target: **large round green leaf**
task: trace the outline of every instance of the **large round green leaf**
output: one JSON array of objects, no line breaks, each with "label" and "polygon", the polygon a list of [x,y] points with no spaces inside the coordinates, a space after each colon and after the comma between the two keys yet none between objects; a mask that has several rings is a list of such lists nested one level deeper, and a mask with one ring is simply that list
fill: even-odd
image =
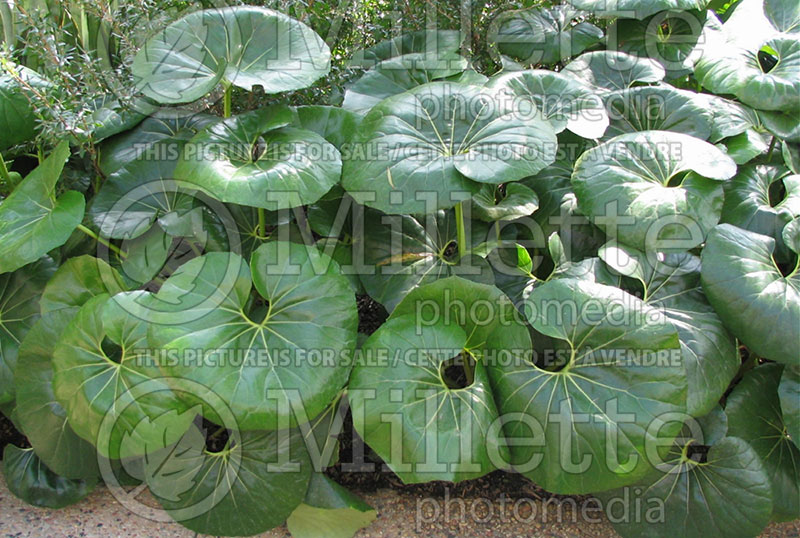
[{"label": "large round green leaf", "polygon": [[361,116],[351,111],[338,107],[318,105],[308,105],[293,107],[294,120],[292,125],[316,133],[341,150],[345,143],[352,139],[361,121]]},{"label": "large round green leaf", "polygon": [[666,86],[661,87],[638,87],[609,93],[604,97],[611,122],[605,134],[608,139],[618,135],[640,131],[655,130],[672,131],[707,140],[711,134],[712,116],[704,102],[695,98],[696,94]]},{"label": "large round green leaf", "polygon": [[710,233],[705,247],[702,252],[702,284],[709,301],[730,331],[753,352],[761,357],[794,365],[800,364],[800,270],[784,277],[774,260],[775,240],[770,237],[747,231],[728,224],[721,224]]},{"label": "large round green leaf", "polygon": [[550,8],[539,7],[514,11],[505,11],[493,24],[494,32],[490,33],[489,41],[495,43],[500,53],[508,56],[519,62],[527,65],[544,64],[556,64],[580,53],[603,38],[603,31],[594,25],[583,20],[584,15],[567,5],[557,5]]},{"label": "large round green leaf", "polygon": [[73,307],[47,313],[35,324],[21,345],[16,374],[17,398],[17,411],[19,423],[38,456],[47,467],[57,474],[71,479],[86,479],[98,476],[97,455],[93,445],[75,434],[68,422],[66,412],[55,396],[52,384],[53,376],[52,356],[61,335],[78,309]]},{"label": "large round green leaf", "polygon": [[[575,494],[601,491],[630,484],[640,480],[651,467],[646,452],[655,438],[670,439],[677,435],[682,424],[664,421],[668,413],[682,413],[686,410],[687,382],[677,332],[665,315],[619,289],[588,281],[566,278],[553,280],[533,289],[524,304],[527,317],[538,332],[534,337],[534,344],[541,352],[509,365],[490,369],[495,395],[503,414],[517,414],[505,425],[506,436],[518,439],[511,447],[512,460],[516,468],[548,491]],[[548,337],[554,342],[545,347]]]},{"label": "large round green leaf", "polygon": [[397,307],[388,322],[379,328],[361,348],[361,358],[352,375],[349,392],[355,427],[368,443],[406,483],[439,480],[458,481],[479,476],[506,464],[508,460],[507,450],[500,441],[501,429],[486,367],[501,363],[504,353],[525,353],[530,347],[530,338],[510,301],[497,288],[452,277],[413,290]]},{"label": "large round green leaf", "polygon": [[56,185],[64,165],[70,154],[68,142],[64,141],[59,144],[48,157],[23,180],[6,199],[0,202],[0,273],[12,271],[37,260],[51,250],[64,244],[83,218],[85,201],[83,195],[75,191],[68,191],[56,198]]},{"label": "large round green leaf", "polygon": [[[583,154],[576,163],[572,181],[581,211],[596,222],[610,236],[629,246],[647,251],[660,242],[662,250],[668,247],[687,250],[701,243],[709,231],[718,221],[722,203],[722,185],[717,181],[732,177],[736,171],[736,164],[715,146],[691,136],[665,131],[643,131],[619,136]],[[696,174],[683,175],[690,171]]]},{"label": "large round green leaf", "polygon": [[623,18],[618,19],[608,31],[609,35],[615,36],[620,50],[641,57],[654,59],[665,69],[667,80],[673,80],[691,71],[700,43],[702,47],[702,33],[705,26],[708,11],[690,11],[662,11],[642,20]]},{"label": "large round green leaf", "polygon": [[498,186],[490,185],[485,185],[471,199],[473,216],[486,222],[494,222],[502,220],[512,220],[530,215],[538,209],[538,198],[536,192],[522,183],[510,183]]},{"label": "large round green leaf", "polygon": [[221,82],[249,90],[260,85],[266,93],[275,93],[307,87],[330,70],[330,50],[318,35],[304,24],[278,12],[254,6],[238,6],[228,8],[203,10],[191,13],[166,27],[148,41],[135,57],[132,66],[137,88],[146,95],[162,103],[187,103],[203,97]]},{"label": "large round green leaf", "polygon": [[461,32],[454,30],[421,30],[413,32],[405,33],[397,37],[382,41],[377,44],[362,50],[356,51],[348,64],[353,67],[369,68],[381,61],[391,58],[408,54],[425,53],[430,57],[443,56],[458,51],[461,46]]},{"label": "large round green leaf", "polygon": [[175,179],[188,181],[221,201],[275,210],[291,208],[316,201],[338,182],[341,174],[341,157],[336,147],[314,132],[286,126],[293,121],[291,109],[276,106],[264,108],[224,120],[197,134],[186,147],[174,171]]},{"label": "large round green leaf", "polygon": [[[123,308],[123,301],[144,292],[129,292],[110,297],[106,294],[97,295],[84,304],[65,329],[53,353],[53,387],[57,401],[65,408],[70,427],[82,438],[94,444],[100,454],[108,458],[117,459],[121,456],[135,456],[144,454],[137,450],[156,445],[167,446],[181,437],[195,416],[188,411],[184,413],[179,399],[160,378],[160,371],[146,353],[146,323]],[[136,385],[149,381],[154,388],[139,396],[132,390]],[[168,427],[162,429],[148,427],[157,422]]]},{"label": "large round green leaf", "polygon": [[[369,445],[405,483],[416,483],[434,480],[460,481],[481,476],[496,469],[499,460],[491,459],[490,452],[502,455],[500,438],[501,428],[490,428],[498,417],[485,364],[469,350],[467,335],[459,325],[445,323],[442,318],[435,323],[422,325],[420,319],[413,315],[394,316],[377,330],[364,344],[361,349],[365,362],[354,367],[348,390],[355,428]],[[458,385],[447,377],[448,363],[465,378]],[[386,352],[399,359],[373,364],[366,357],[377,357]]]},{"label": "large round green leaf", "polygon": [[44,289],[39,303],[42,314],[57,310],[79,308],[93,297],[105,293],[112,295],[125,291],[120,275],[116,270],[103,260],[87,255],[83,255],[69,259],[61,265],[49,281]]},{"label": "large round green leaf", "polygon": [[602,137],[608,125],[608,117],[601,99],[597,96],[592,88],[572,78],[556,72],[541,70],[518,71],[500,75],[491,79],[486,87],[498,93],[498,98],[512,99],[523,98],[530,99],[552,125],[556,133],[562,132],[565,128],[582,137],[593,139]]},{"label": "large round green leaf", "polygon": [[800,517],[800,450],[788,436],[782,417],[778,391],[783,366],[776,364],[764,364],[747,373],[742,380],[728,397],[725,410],[728,417],[729,435],[739,437],[748,442],[763,461],[771,483],[773,498],[773,520],[792,520]]},{"label": "large round green leaf", "polygon": [[798,367],[786,366],[783,372],[778,390],[782,414],[786,429],[796,446],[800,447],[800,370]]},{"label": "large round green leaf", "polygon": [[532,107],[498,102],[491,94],[479,87],[449,82],[433,82],[386,99],[374,107],[364,118],[359,133],[345,159],[343,170],[343,185],[356,201],[376,208],[387,213],[424,213],[454,206],[467,193],[474,193],[482,182],[495,184],[522,179],[539,171],[555,159],[556,139],[552,128]]},{"label": "large round green leaf", "polygon": [[759,110],[778,111],[797,110],[800,106],[800,40],[790,37],[775,37],[767,40],[763,45],[773,56],[776,63],[771,69],[765,68],[759,57],[759,48],[745,48],[729,41],[726,35],[718,35],[704,47],[704,53],[695,66],[695,75],[704,87],[715,93],[736,95],[742,102]]},{"label": "large round green leaf", "polygon": [[781,238],[782,231],[785,225],[796,217],[800,216],[800,175],[788,175],[789,171],[782,166],[764,165],[759,164],[741,167],[738,172],[724,187],[725,194],[720,221],[760,234],[772,237],[776,240],[779,253],[784,254],[786,248]]},{"label": "large round green leaf", "polygon": [[184,143],[193,137],[202,128],[219,120],[216,116],[172,108],[164,108],[158,110],[133,129],[106,140],[100,145],[99,167],[108,175],[112,174],[128,162],[142,158],[153,160],[154,156],[159,159],[174,159],[179,156]]},{"label": "large round green leaf", "polygon": [[692,10],[703,10],[708,2],[703,0],[590,0],[573,0],[571,4],[578,8],[593,12],[598,17],[629,17],[641,19],[660,11],[671,10],[677,11]]},{"label": "large round green leaf", "polygon": [[647,58],[641,58],[618,51],[598,51],[585,53],[572,61],[563,68],[561,72],[577,79],[595,88],[600,92],[627,89],[637,82],[658,82],[664,78],[665,72],[662,66],[654,60]]},{"label": "large round green leaf", "polygon": [[281,524],[303,500],[311,477],[312,466],[300,432],[296,430],[238,432],[231,436],[222,451],[211,452],[204,448],[205,437],[193,426],[181,442],[185,445],[185,451],[172,451],[164,460],[162,468],[173,472],[156,474],[148,479],[148,485],[167,513],[185,527],[202,534],[233,536],[247,536],[264,532]]},{"label": "large round green leaf", "polygon": [[[31,86],[36,91],[44,91],[51,87],[51,83],[32,70],[24,66],[6,63],[0,76],[0,151],[4,151],[13,146],[32,140],[37,132],[37,117],[30,96],[26,95],[26,90],[20,81]],[[5,72],[10,69],[14,74]]]},{"label": "large round green leaf", "polygon": [[27,503],[38,507],[55,509],[64,507],[78,502],[92,492],[97,482],[97,479],[81,480],[74,480],[62,477],[52,472],[37,456],[32,449],[20,449],[13,445],[7,445],[3,453],[3,468],[6,484],[13,494]]},{"label": "large round green leaf", "polygon": [[[370,231],[355,239],[354,250],[356,257],[363,253],[365,267],[359,276],[368,294],[391,311],[412,289],[448,276],[457,275],[480,282],[492,284],[493,278],[487,262],[479,256],[471,255],[460,258],[458,252],[456,219],[454,210],[440,210],[422,217],[385,215],[377,210],[367,209],[364,215],[364,229]],[[468,252],[486,242],[489,226],[481,221],[469,221],[470,245],[466,247]]]},{"label": "large round green leaf", "polygon": [[[667,458],[666,465],[636,487],[614,490],[601,495],[607,506],[607,514],[617,532],[624,538],[646,536],[655,538],[680,536],[687,538],[707,538],[711,536],[746,538],[757,536],[769,522],[772,509],[772,493],[767,472],[758,455],[744,440],[734,437],[728,437],[712,445],[703,457],[691,440],[684,448],[674,446]],[[635,517],[636,505],[662,513],[663,520],[648,521],[646,517]]]},{"label": "large round green leaf", "polygon": [[[239,256],[231,253],[211,253],[184,264],[164,283],[150,308],[161,310],[161,317],[151,317],[148,343],[178,357],[163,367],[169,374],[201,383],[225,399],[242,430],[275,429],[291,421],[304,422],[321,413],[346,383],[349,373],[349,360],[356,344],[357,316],[355,297],[346,278],[339,273],[338,265],[313,246],[281,241],[269,241],[254,251],[250,268]],[[254,301],[249,297],[253,285],[259,294]],[[307,416],[296,416],[299,407]]]},{"label": "large round green leaf", "polygon": [[454,53],[447,55],[430,57],[424,53],[414,53],[382,60],[347,88],[342,105],[343,108],[363,115],[385,98],[399,94],[423,84],[455,75],[464,71],[469,65],[466,59]]},{"label": "large round green leaf", "polygon": [[703,103],[712,116],[712,129],[709,141],[716,143],[723,139],[743,133],[750,129],[760,126],[761,122],[757,113],[751,108],[734,101],[710,94],[698,93],[693,96],[694,100]]},{"label": "large round green leaf", "polygon": [[0,403],[13,402],[15,391],[14,375],[20,343],[39,317],[39,299],[48,281],[55,273],[55,265],[51,259],[47,257],[16,272],[0,275]]},{"label": "large round green leaf", "polygon": [[740,358],[734,338],[728,332],[703,293],[700,283],[700,258],[687,253],[662,255],[653,253],[649,255],[620,245],[612,241],[599,249],[599,256],[612,268],[624,275],[639,281],[631,292],[641,292],[645,303],[662,311],[678,331],[683,361],[687,371],[688,390],[687,401],[687,412],[694,417],[701,417],[710,412],[724,394],[740,367]]}]

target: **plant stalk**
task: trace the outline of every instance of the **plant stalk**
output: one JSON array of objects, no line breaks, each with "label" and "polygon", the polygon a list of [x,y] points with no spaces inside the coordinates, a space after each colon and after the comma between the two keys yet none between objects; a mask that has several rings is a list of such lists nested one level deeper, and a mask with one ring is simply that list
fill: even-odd
[{"label": "plant stalk", "polygon": [[104,245],[110,250],[115,253],[121,258],[126,258],[126,254],[120,250],[117,246],[104,239],[90,229],[80,223],[77,228],[79,230],[99,243]]},{"label": "plant stalk", "polygon": [[463,211],[463,202],[459,202],[455,207],[455,213],[457,229],[457,242],[459,257],[459,259],[463,258],[466,254],[467,250],[465,225]]},{"label": "plant stalk", "polygon": [[266,217],[265,208],[257,208],[258,218],[258,233],[260,238],[263,239],[267,237],[266,228]]},{"label": "plant stalk", "polygon": [[7,185],[8,185],[9,189],[13,188],[12,182],[4,159],[1,153],[0,156],[0,180]]},{"label": "plant stalk", "polygon": [[228,119],[231,115],[232,103],[232,84],[225,82],[224,85],[223,110],[223,116]]},{"label": "plant stalk", "polygon": [[772,153],[776,144],[777,137],[773,136],[769,145],[767,154],[766,158],[767,162],[770,162]]}]

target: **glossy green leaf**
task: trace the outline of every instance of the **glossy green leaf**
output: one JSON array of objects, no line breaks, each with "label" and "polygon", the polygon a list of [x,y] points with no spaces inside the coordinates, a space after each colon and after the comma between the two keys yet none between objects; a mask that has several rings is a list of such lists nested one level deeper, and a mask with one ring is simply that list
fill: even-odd
[{"label": "glossy green leaf", "polygon": [[57,146],[50,155],[21,182],[7,198],[0,203],[0,273],[10,272],[37,260],[51,250],[64,244],[83,218],[85,201],[83,195],[75,191],[67,191],[56,198],[56,184],[70,152],[68,143],[64,141]]},{"label": "glossy green leaf", "polygon": [[[419,288],[408,295],[391,316],[361,347],[362,360],[354,369],[348,389],[355,429],[405,483],[414,483],[435,480],[459,481],[484,475],[508,460],[507,448],[501,443],[501,428],[492,427],[499,417],[486,367],[498,360],[497,352],[505,348],[528,350],[530,339],[522,323],[514,320],[514,306],[497,288],[452,277]],[[483,305],[480,319],[474,314],[476,305]]]},{"label": "glossy green leaf", "polygon": [[615,0],[611,2],[604,0],[575,0],[571,3],[578,8],[593,12],[597,17],[629,17],[641,19],[660,11],[670,10],[679,11],[704,9],[708,2],[704,0]]},{"label": "glossy green leaf", "polygon": [[617,51],[599,51],[585,53],[572,61],[563,68],[561,72],[585,83],[600,92],[627,89],[637,82],[646,83],[658,82],[664,78],[665,72],[662,66],[654,60],[647,58],[641,58]]},{"label": "glossy green leaf", "polygon": [[699,93],[692,96],[696,101],[705,103],[705,108],[712,114],[712,130],[709,140],[715,143],[725,138],[731,137],[742,133],[761,124],[759,117],[753,109],[734,101],[710,94]]},{"label": "glossy green leaf", "polygon": [[555,159],[556,142],[552,127],[533,109],[522,110],[519,103],[500,103],[482,88],[449,82],[433,82],[384,100],[366,115],[343,168],[343,186],[355,200],[388,213],[423,213],[454,206],[467,193],[477,192],[480,183],[495,184],[522,179],[539,171]]},{"label": "glossy green leaf", "polygon": [[706,141],[711,134],[712,116],[702,100],[696,100],[693,93],[665,86],[663,87],[638,87],[609,93],[604,97],[611,122],[604,136],[608,139],[621,134],[652,130],[672,131],[696,137]]},{"label": "glossy green leaf", "polygon": [[307,105],[293,108],[294,119],[293,126],[313,132],[321,136],[340,150],[348,141],[352,139],[362,119],[358,114],[338,107],[318,105]]},{"label": "glossy green leaf", "polygon": [[788,366],[784,368],[778,390],[783,420],[788,433],[796,446],[800,446],[800,368]]},{"label": "glossy green leaf", "polygon": [[[636,487],[614,490],[601,495],[610,511],[609,516],[616,531],[624,538],[640,536],[702,538],[718,536],[747,538],[757,536],[768,523],[772,510],[772,493],[767,472],[758,455],[748,443],[736,437],[727,437],[710,447],[705,457],[694,451],[695,447],[691,439],[683,452],[682,447],[673,447],[662,469]],[[663,514],[663,520],[648,521],[643,517],[631,517],[637,505],[653,510],[653,514]]]},{"label": "glossy green leaf", "polygon": [[[224,399],[243,430],[274,429],[290,421],[305,422],[322,412],[345,384],[349,374],[349,356],[355,347],[357,324],[356,302],[350,284],[333,261],[315,247],[281,241],[269,241],[254,251],[250,268],[240,257],[231,253],[211,253],[186,263],[167,280],[154,298],[161,316],[151,319],[148,343],[180,358],[163,367],[169,374],[201,383]],[[249,299],[252,286],[258,292],[257,300]],[[203,349],[201,356],[191,360],[191,352]],[[307,416],[295,416],[299,405]]]},{"label": "glossy green leaf", "polygon": [[[194,417],[184,414],[175,416],[167,435],[143,429],[139,425],[181,408],[180,401],[161,377],[158,367],[147,355],[146,324],[123,307],[125,297],[132,298],[144,292],[129,292],[110,297],[105,294],[95,296],[84,304],[65,329],[53,353],[53,386],[57,400],[66,410],[69,424],[80,437],[93,444],[102,456],[117,459],[121,453],[127,456],[142,455],[132,453],[133,447],[159,444],[163,448],[181,438]],[[151,388],[140,396],[131,388],[148,381]],[[153,438],[139,438],[148,433]]]},{"label": "glossy green leaf", "polygon": [[[651,250],[657,242],[663,246],[657,250],[676,248],[686,250],[701,243],[709,231],[718,221],[722,203],[722,187],[719,181],[732,177],[736,171],[736,164],[721,151],[704,141],[687,135],[665,131],[643,131],[619,136],[583,154],[576,163],[572,181],[581,211],[592,219],[610,236],[629,246],[643,250]],[[696,174],[683,175],[690,170]]]},{"label": "glossy green leaf", "polygon": [[688,253],[664,255],[653,253],[649,255],[611,242],[599,249],[599,256],[612,268],[621,274],[635,278],[640,282],[629,291],[636,293],[642,291],[644,303],[662,311],[677,330],[681,345],[682,359],[687,371],[688,388],[687,411],[692,417],[701,417],[710,412],[723,395],[739,369],[741,361],[735,341],[705,297],[700,284],[700,259]]},{"label": "glossy green leaf", "polygon": [[343,108],[360,114],[366,113],[384,99],[404,92],[426,83],[446,78],[463,72],[469,65],[466,59],[456,54],[429,56],[424,53],[413,53],[387,59],[378,63],[347,88],[342,105]]},{"label": "glossy green leaf", "polygon": [[90,126],[89,133],[80,134],[91,134],[92,140],[96,143],[133,128],[145,119],[147,113],[153,113],[157,107],[142,101],[123,104],[112,93],[98,98],[90,105],[93,110],[88,121]]},{"label": "glossy green leaf", "polygon": [[602,100],[597,96],[592,88],[575,79],[556,72],[541,70],[517,71],[500,75],[491,79],[487,86],[490,90],[495,91],[500,99],[530,99],[552,125],[557,134],[567,128],[574,133],[585,138],[595,139],[603,136],[609,121]]},{"label": "glossy green leaf", "polygon": [[796,365],[800,363],[800,272],[796,270],[791,274],[784,276],[774,261],[775,240],[770,237],[747,231],[728,224],[721,224],[710,233],[702,253],[702,284],[709,301],[728,329],[750,350],[760,357]]},{"label": "glossy green leaf", "polygon": [[127,163],[138,159],[161,160],[174,160],[180,155],[184,143],[190,139],[201,129],[219,120],[219,117],[173,108],[161,108],[148,117],[132,130],[116,135],[100,144],[99,166],[106,174],[111,175]]},{"label": "glossy green leaf", "polygon": [[746,48],[730,41],[725,34],[715,36],[705,47],[703,55],[695,66],[695,75],[704,87],[715,93],[736,95],[742,102],[759,110],[777,111],[798,110],[800,100],[800,40],[788,37],[774,37],[767,40],[761,46],[770,48],[775,54],[776,65],[771,69],[765,69],[759,58],[759,47]]},{"label": "glossy green leaf", "polygon": [[589,22],[584,21],[584,14],[566,5],[557,5],[550,8],[539,7],[505,12],[493,23],[497,28],[494,34],[490,34],[489,41],[495,43],[500,53],[511,57],[524,64],[554,64],[579,54],[592,45],[599,42],[603,37],[603,31]]},{"label": "glossy green leaf", "polygon": [[707,11],[678,11],[664,10],[643,19],[619,18],[608,31],[609,36],[615,36],[620,50],[632,55],[655,60],[666,70],[666,80],[672,80],[690,72],[702,43],[702,34],[707,18]]},{"label": "glossy green leaf", "polygon": [[118,272],[103,260],[87,255],[83,255],[69,259],[61,265],[47,283],[39,302],[42,314],[57,310],[79,308],[92,297],[105,293],[112,295],[124,291],[124,286]]},{"label": "glossy green leaf", "polygon": [[13,273],[0,274],[0,404],[14,401],[15,387],[14,376],[20,343],[39,317],[39,299],[48,281],[53,275],[56,268],[52,260],[46,257]]},{"label": "glossy green leaf", "polygon": [[317,538],[323,536],[327,538],[351,538],[359,529],[367,527],[377,516],[376,511],[362,500],[326,476],[320,473],[313,473],[305,501],[295,509],[287,520],[287,527],[294,538]]},{"label": "glossy green leaf", "polygon": [[174,519],[189,529],[201,534],[243,536],[261,533],[280,525],[303,500],[311,475],[311,464],[300,433],[296,430],[234,432],[221,452],[212,452],[202,446],[206,439],[193,428],[187,434],[193,444],[186,452],[173,452],[165,460],[163,465],[175,470],[169,475],[156,475],[147,482],[162,506]]},{"label": "glossy green leaf", "polygon": [[174,178],[189,181],[220,201],[276,210],[294,207],[316,201],[340,180],[341,158],[338,150],[321,136],[310,131],[285,126],[292,122],[292,111],[286,107],[275,106],[264,108],[227,119],[200,132],[189,143],[174,171]]},{"label": "glossy green leaf", "polygon": [[62,508],[78,502],[91,493],[97,483],[97,479],[87,480],[73,480],[59,476],[51,471],[36,455],[32,449],[20,449],[12,445],[6,445],[3,455],[3,468],[6,485],[13,494],[27,503],[42,508]]},{"label": "glossy green leaf", "polygon": [[46,313],[31,329],[21,345],[16,372],[17,400],[17,411],[20,424],[36,454],[48,469],[61,476],[74,479],[89,479],[99,476],[96,452],[93,445],[77,435],[67,421],[67,413],[55,396],[52,384],[54,374],[52,360],[54,351],[64,330],[79,308],[73,306]]},{"label": "glossy green leaf", "polygon": [[302,23],[276,11],[253,6],[233,7],[195,11],[174,22],[149,39],[135,57],[131,68],[138,88],[146,95],[162,103],[185,103],[194,101],[206,95],[221,82],[249,90],[260,85],[267,94],[305,88],[330,70],[330,49],[315,32]]},{"label": "glossy green leaf", "polygon": [[[645,450],[655,435],[668,440],[677,436],[681,424],[661,422],[666,413],[682,413],[686,410],[687,381],[677,332],[665,315],[619,289],[584,280],[566,278],[553,280],[533,289],[524,304],[526,316],[540,334],[534,335],[534,344],[540,348],[548,336],[554,343],[531,357],[521,358],[512,364],[490,369],[496,399],[501,403],[501,413],[521,413],[505,425],[506,436],[519,440],[511,449],[514,467],[548,491],[573,494],[601,491],[634,483],[642,478],[650,468]],[[606,443],[610,437],[616,440],[612,451]]]},{"label": "glossy green leaf", "polygon": [[770,480],[773,496],[773,507],[772,518],[779,521],[792,520],[800,517],[800,450],[789,437],[782,417],[778,391],[783,366],[776,364],[764,364],[748,372],[728,397],[725,409],[729,425],[729,435],[742,438],[749,443],[762,460]]},{"label": "glossy green leaf", "polygon": [[724,148],[727,154],[738,164],[744,164],[749,162],[768,151],[770,137],[768,133],[762,133],[752,129],[747,129],[746,131],[721,142],[717,147]]},{"label": "glossy green leaf", "polygon": [[36,91],[44,91],[52,87],[51,83],[32,70],[24,66],[5,62],[0,77],[0,121],[0,151],[4,151],[10,147],[30,141],[37,135],[37,116],[26,90],[20,80],[29,85]]},{"label": "glossy green leaf", "polygon": [[350,66],[355,67],[369,68],[381,61],[402,55],[418,53],[426,53],[429,57],[442,56],[458,51],[461,45],[461,35],[459,31],[451,30],[422,30],[403,34],[394,38],[386,40],[363,50],[356,51],[350,61]]},{"label": "glossy green leaf", "polygon": [[178,155],[183,144],[174,139],[165,139],[164,144],[175,144],[176,152],[172,158],[158,159],[141,158],[130,161],[108,177],[90,205],[87,213],[101,233],[102,237],[118,239],[133,239],[144,234],[155,222],[159,222],[164,229],[173,229],[173,235],[183,235],[175,232],[181,231],[181,224],[190,217],[185,215],[193,209],[193,199],[187,186],[175,184],[173,175]]},{"label": "glossy green leaf", "polygon": [[471,199],[473,216],[486,222],[493,222],[501,220],[513,220],[517,218],[529,216],[538,209],[538,197],[532,189],[520,183],[510,183],[501,186],[485,185]]},{"label": "glossy green leaf", "polygon": [[[438,211],[429,215],[418,217],[403,215],[385,215],[376,210],[368,209],[364,215],[364,228],[370,232],[357,238],[353,249],[357,260],[363,251],[365,267],[359,271],[362,284],[370,296],[391,311],[412,289],[452,275],[457,275],[474,281],[492,284],[493,278],[487,262],[478,256],[468,255],[460,259],[457,241],[457,227],[454,210]],[[494,237],[487,224],[479,221],[469,221],[468,238],[471,242],[467,252],[485,242],[489,236]]]},{"label": "glossy green leaf", "polygon": [[724,187],[725,194],[720,221],[760,234],[770,236],[776,240],[779,254],[786,254],[786,248],[781,238],[781,234],[785,225],[796,217],[800,216],[800,175],[788,175],[788,170],[781,166],[765,165],[741,166],[738,172]]}]

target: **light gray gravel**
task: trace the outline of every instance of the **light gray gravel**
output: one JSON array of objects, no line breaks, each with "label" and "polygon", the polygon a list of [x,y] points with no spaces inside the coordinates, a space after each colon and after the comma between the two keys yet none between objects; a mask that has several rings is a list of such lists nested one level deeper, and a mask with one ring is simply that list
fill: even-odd
[{"label": "light gray gravel", "polygon": [[[444,514],[445,499],[426,499],[417,494],[386,489],[361,495],[378,511],[378,517],[370,527],[359,532],[360,538],[381,537],[478,537],[482,538],[533,537],[574,538],[581,537],[611,537],[616,536],[607,520],[591,523],[573,517],[568,506],[563,512],[562,522],[542,520],[543,504],[537,500],[520,504],[496,502],[490,508],[487,503],[466,499],[450,498],[450,514]],[[175,538],[194,537],[194,533],[176,524],[156,523],[130,513],[115,500],[106,488],[98,488],[89,498],[78,504],[61,510],[50,510],[31,507],[10,494],[0,475],[0,537],[70,538],[75,537],[100,538],[114,537],[147,538]],[[800,537],[800,519],[790,523],[774,524],[767,528],[761,536],[772,538]],[[274,538],[286,538],[291,537],[284,527],[260,536]],[[434,504],[439,504],[439,518],[434,517]],[[550,504],[550,514],[555,513],[554,505]],[[530,517],[535,505],[536,517]]]}]

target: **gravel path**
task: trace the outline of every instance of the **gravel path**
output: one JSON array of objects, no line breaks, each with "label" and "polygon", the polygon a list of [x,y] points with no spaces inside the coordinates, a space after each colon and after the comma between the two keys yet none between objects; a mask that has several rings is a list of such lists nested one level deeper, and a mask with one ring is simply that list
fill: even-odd
[{"label": "gravel path", "polygon": [[[583,521],[571,508],[571,504],[562,504],[562,522],[552,516],[560,511],[555,500],[546,501],[550,516],[545,522],[543,502],[534,498],[524,501],[496,500],[492,505],[475,497],[424,496],[417,493],[387,489],[361,493],[363,497],[377,509],[379,516],[368,529],[362,530],[357,536],[362,538],[377,537],[479,537],[483,538],[506,537],[615,537],[611,525],[600,516],[596,522]],[[114,500],[108,490],[101,487],[83,502],[58,511],[33,508],[11,495],[0,476],[0,537],[47,537],[70,538],[75,537],[188,538],[196,535],[176,524],[163,524],[143,519],[129,512]],[[772,538],[800,537],[800,519],[793,522],[769,526],[761,536]],[[274,538],[290,538],[284,527],[260,536]],[[598,515],[589,511],[589,517],[593,518]],[[449,500],[449,510],[444,511]],[[440,512],[436,518],[436,506]]]}]

